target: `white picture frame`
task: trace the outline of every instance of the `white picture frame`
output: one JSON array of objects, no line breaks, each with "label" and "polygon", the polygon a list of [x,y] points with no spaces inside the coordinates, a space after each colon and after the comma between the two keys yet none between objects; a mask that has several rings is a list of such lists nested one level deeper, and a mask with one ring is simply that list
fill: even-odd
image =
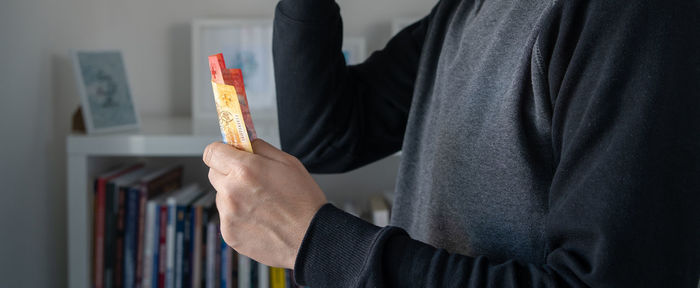
[{"label": "white picture frame", "polygon": [[211,84],[211,75],[209,69],[208,56],[219,53],[223,53],[227,68],[242,68],[248,103],[254,119],[276,118],[276,105],[274,73],[272,59],[272,19],[262,18],[256,19],[196,19],[192,21],[192,81],[191,85],[192,115],[195,127],[207,126],[218,129],[216,120],[217,114]]},{"label": "white picture frame", "polygon": [[98,51],[70,51],[72,59],[77,90],[81,99],[83,120],[88,134],[104,133],[139,129],[141,121],[134,104],[129,86],[128,76],[121,52],[116,50],[102,50]]},{"label": "white picture frame", "polygon": [[365,61],[367,56],[366,53],[366,42],[365,38],[359,37],[347,37],[343,39],[342,52],[345,58],[347,65],[353,65],[361,63]]},{"label": "white picture frame", "polygon": [[396,18],[392,20],[392,36],[394,36],[400,32],[400,31],[418,21],[422,19],[421,17],[417,17],[413,16],[415,17],[402,17]]}]

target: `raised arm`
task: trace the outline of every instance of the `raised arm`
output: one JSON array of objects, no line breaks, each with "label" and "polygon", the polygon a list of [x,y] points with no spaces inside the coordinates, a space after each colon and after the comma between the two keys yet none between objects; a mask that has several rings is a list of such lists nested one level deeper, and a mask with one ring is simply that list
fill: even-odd
[{"label": "raised arm", "polygon": [[273,50],[281,143],[283,150],[299,158],[311,172],[326,173],[347,171],[382,158],[400,150],[405,129],[424,36],[429,19],[425,19],[409,27],[393,38],[383,50],[373,53],[369,59],[360,65],[347,66],[342,53],[343,28],[338,6],[331,0],[281,0],[277,6],[274,23]]}]

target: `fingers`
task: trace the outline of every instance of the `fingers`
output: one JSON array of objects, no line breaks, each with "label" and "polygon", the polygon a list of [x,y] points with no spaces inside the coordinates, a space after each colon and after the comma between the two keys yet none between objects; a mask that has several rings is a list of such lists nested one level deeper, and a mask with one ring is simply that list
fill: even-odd
[{"label": "fingers", "polygon": [[[214,169],[209,169],[208,178],[214,189],[218,192],[226,191],[225,189],[226,179],[226,175],[221,173]],[[221,193],[216,193],[219,194]]]},{"label": "fingers", "polygon": [[268,143],[261,139],[256,139],[251,143],[255,154],[280,162],[288,162],[292,156],[280,150]]},{"label": "fingers", "polygon": [[227,175],[230,173],[235,166],[245,165],[253,161],[253,155],[247,152],[241,151],[227,144],[216,142],[207,146],[203,154],[203,160],[206,165],[211,168],[222,174]]}]

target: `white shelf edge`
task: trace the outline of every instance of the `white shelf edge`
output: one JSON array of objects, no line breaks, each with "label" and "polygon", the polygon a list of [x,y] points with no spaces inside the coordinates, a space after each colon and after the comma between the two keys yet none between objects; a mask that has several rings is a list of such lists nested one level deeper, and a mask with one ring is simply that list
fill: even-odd
[{"label": "white shelf edge", "polygon": [[207,144],[220,140],[217,136],[196,136],[174,135],[116,135],[112,136],[100,136],[96,137],[82,136],[69,136],[67,139],[67,154],[72,155],[107,156],[194,156],[201,155]]}]

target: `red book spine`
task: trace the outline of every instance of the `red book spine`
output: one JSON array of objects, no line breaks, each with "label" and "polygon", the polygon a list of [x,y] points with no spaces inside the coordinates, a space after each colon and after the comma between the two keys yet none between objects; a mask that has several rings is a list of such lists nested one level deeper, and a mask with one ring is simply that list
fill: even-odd
[{"label": "red book spine", "polygon": [[167,205],[163,205],[160,207],[159,244],[159,254],[158,284],[158,288],[165,288],[165,278],[166,270],[167,262],[166,264],[167,258],[166,237],[167,231],[168,209]]},{"label": "red book spine", "polygon": [[141,287],[143,267],[144,234],[145,232],[145,217],[147,197],[147,187],[143,186],[141,192],[139,204],[138,221],[137,246],[137,254],[135,286],[133,287],[139,288]]},{"label": "red book spine", "polygon": [[95,213],[93,227],[94,225],[93,262],[93,273],[94,287],[99,288],[103,288],[103,278],[104,244],[105,216],[106,190],[106,179],[98,179],[96,185],[95,206]]}]

